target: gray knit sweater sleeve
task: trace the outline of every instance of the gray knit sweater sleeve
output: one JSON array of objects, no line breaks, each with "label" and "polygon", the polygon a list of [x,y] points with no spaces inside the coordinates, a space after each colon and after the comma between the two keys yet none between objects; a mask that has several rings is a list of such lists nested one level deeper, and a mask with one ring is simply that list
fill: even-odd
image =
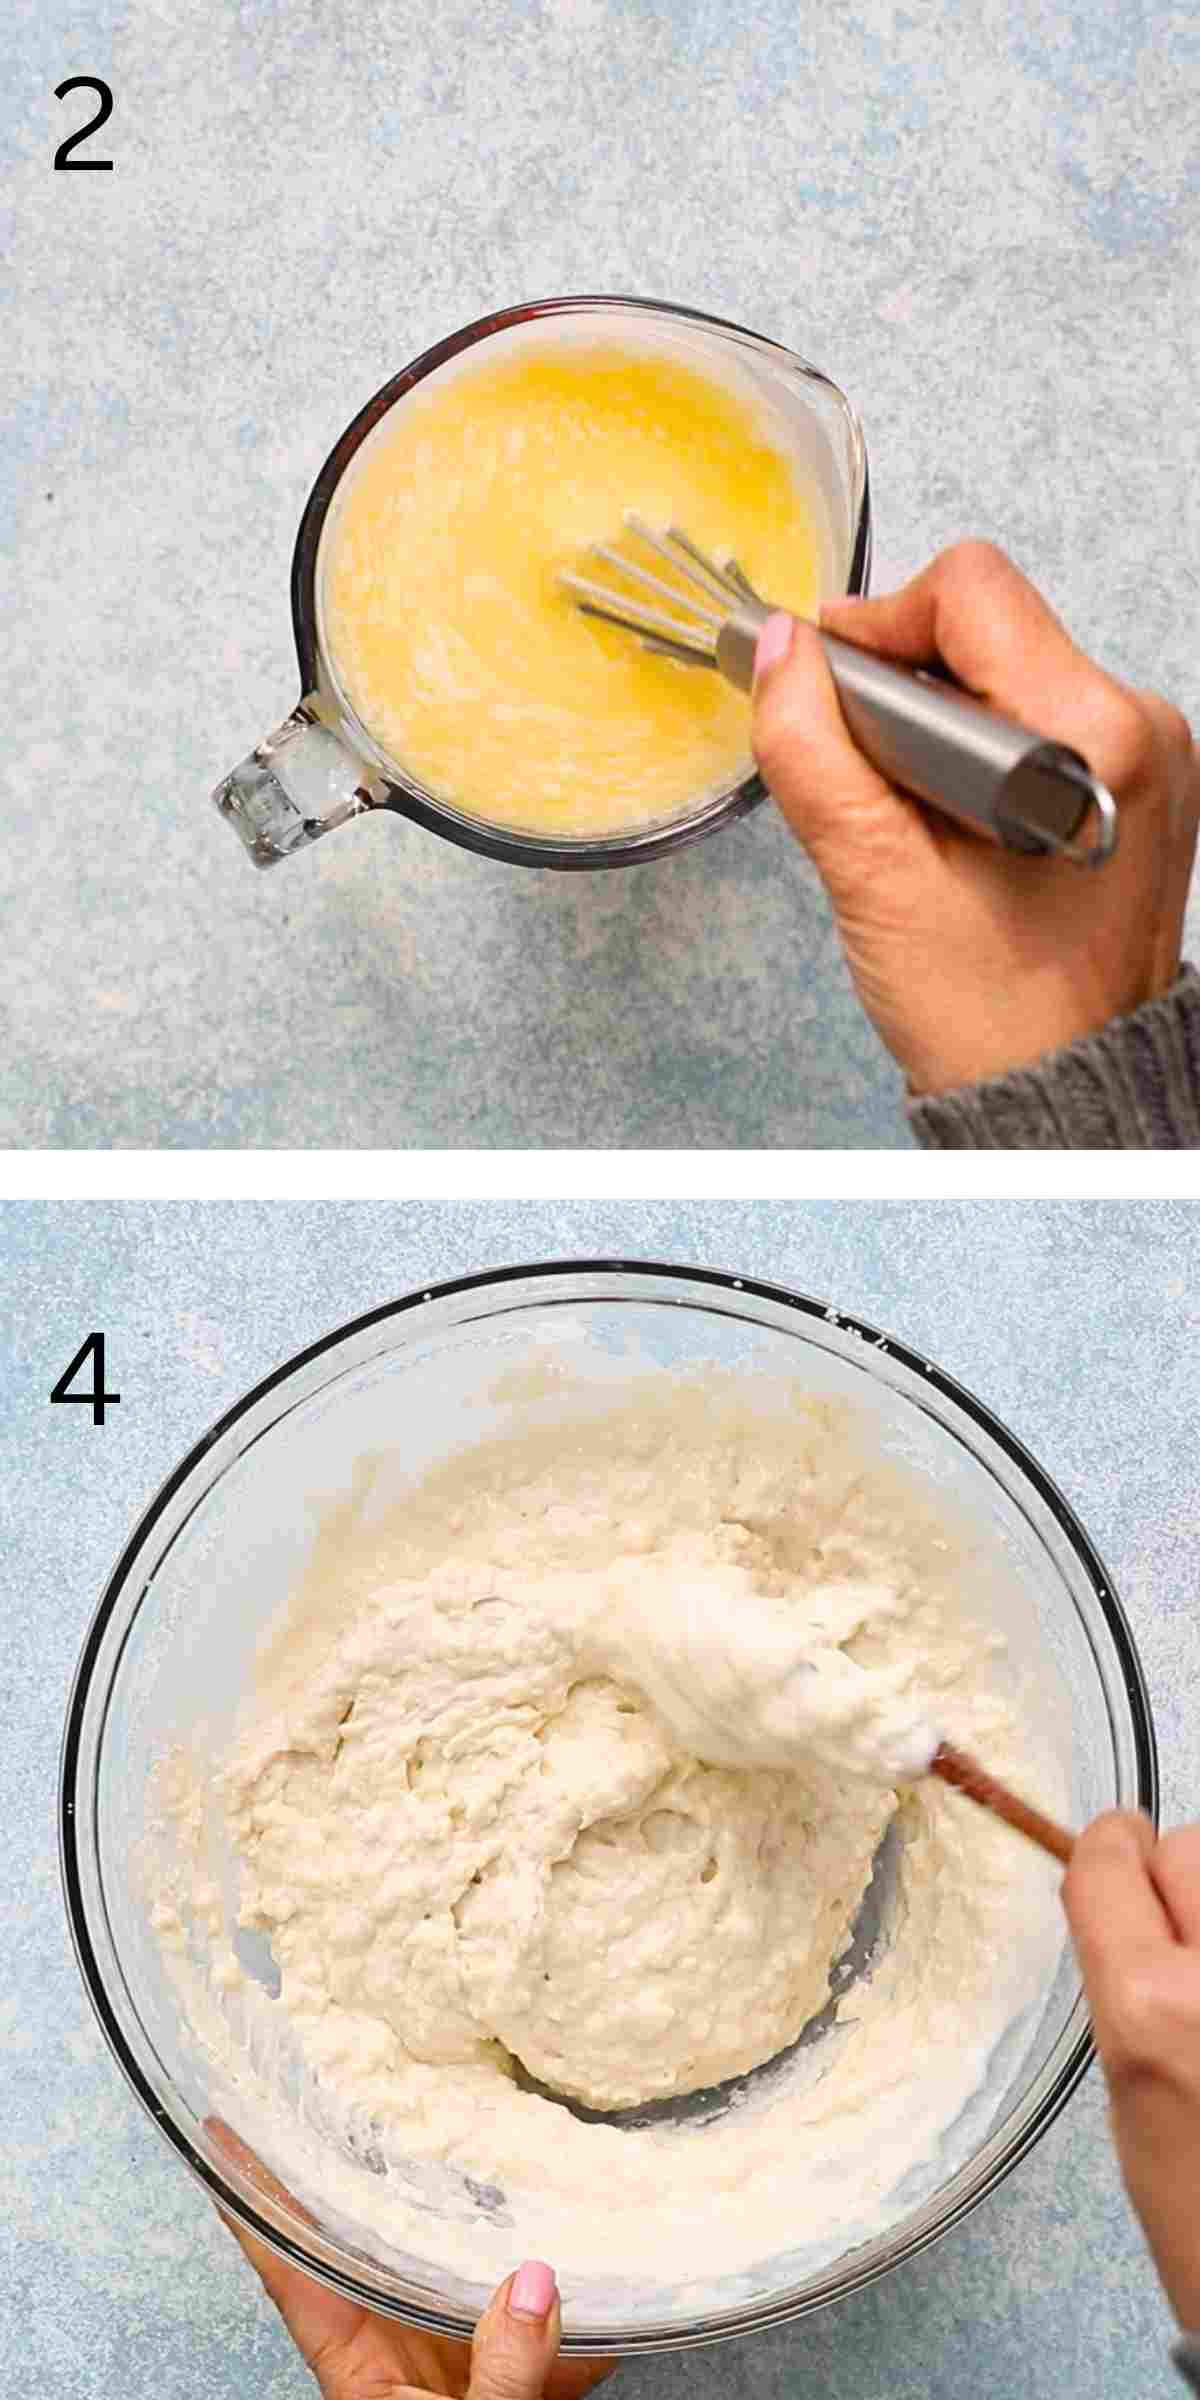
[{"label": "gray knit sweater sleeve", "polygon": [[1200,2395],[1200,2335],[1185,2335],[1173,2346],[1172,2355],[1185,2380],[1196,2393]]},{"label": "gray knit sweater sleeve", "polygon": [[1167,993],[1099,1031],[1024,1068],[944,1093],[909,1102],[908,1117],[920,1146],[932,1149],[1200,1149],[1200,974],[1185,964]]}]

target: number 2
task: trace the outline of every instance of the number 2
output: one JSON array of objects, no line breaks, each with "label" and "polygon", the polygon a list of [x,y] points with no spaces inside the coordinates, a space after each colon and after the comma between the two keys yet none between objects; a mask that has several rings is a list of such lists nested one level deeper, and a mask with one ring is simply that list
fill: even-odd
[{"label": "number 2", "polygon": [[79,158],[70,156],[77,146],[107,122],[113,111],[113,97],[110,87],[99,78],[81,75],[69,78],[55,88],[55,97],[62,99],[75,90],[82,88],[92,91],[100,103],[95,115],[59,145],[55,153],[53,164],[56,170],[113,170],[113,159]]}]

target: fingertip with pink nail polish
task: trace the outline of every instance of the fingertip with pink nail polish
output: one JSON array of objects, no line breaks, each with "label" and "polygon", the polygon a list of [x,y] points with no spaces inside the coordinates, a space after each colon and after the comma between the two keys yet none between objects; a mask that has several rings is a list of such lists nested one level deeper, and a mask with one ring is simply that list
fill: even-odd
[{"label": "fingertip with pink nail polish", "polygon": [[776,611],[768,617],[757,638],[754,665],[754,684],[756,688],[764,677],[782,663],[791,650],[795,620],[786,612]]},{"label": "fingertip with pink nail polish", "polygon": [[508,2307],[511,2314],[531,2321],[546,2322],[558,2293],[553,2269],[543,2261],[527,2260],[518,2267],[513,2277],[509,2292]]}]

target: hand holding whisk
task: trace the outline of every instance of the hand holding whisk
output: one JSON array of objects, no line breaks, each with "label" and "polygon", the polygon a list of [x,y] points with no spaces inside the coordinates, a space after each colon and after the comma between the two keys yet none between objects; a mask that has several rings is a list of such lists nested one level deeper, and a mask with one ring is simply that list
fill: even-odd
[{"label": "hand holding whisk", "polygon": [[[1117,840],[1117,803],[1077,751],[1001,716],[943,677],[900,667],[827,633],[821,636],[848,729],[861,751],[889,780],[970,830],[1016,851],[1058,855],[1080,866],[1097,866],[1111,856]],[[589,555],[607,572],[603,578],[565,571],[560,580],[584,612],[638,635],[645,647],[684,665],[714,669],[743,691],[752,689],[756,640],[774,609],[755,590],[735,560],[715,562],[675,525],[657,531],[632,511],[626,513],[624,546],[597,544]]]}]

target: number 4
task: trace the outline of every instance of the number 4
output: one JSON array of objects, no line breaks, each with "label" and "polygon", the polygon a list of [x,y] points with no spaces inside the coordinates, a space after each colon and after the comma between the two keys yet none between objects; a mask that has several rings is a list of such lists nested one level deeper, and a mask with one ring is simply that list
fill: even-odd
[{"label": "number 4", "polygon": [[[120,1393],[106,1390],[105,1337],[103,1333],[92,1333],[86,1339],[53,1388],[50,1397],[52,1403],[91,1404],[94,1425],[103,1425],[105,1421],[105,1408],[120,1403]],[[69,1388],[73,1378],[82,1371],[90,1360],[93,1370],[91,1390],[73,1390]]]}]

